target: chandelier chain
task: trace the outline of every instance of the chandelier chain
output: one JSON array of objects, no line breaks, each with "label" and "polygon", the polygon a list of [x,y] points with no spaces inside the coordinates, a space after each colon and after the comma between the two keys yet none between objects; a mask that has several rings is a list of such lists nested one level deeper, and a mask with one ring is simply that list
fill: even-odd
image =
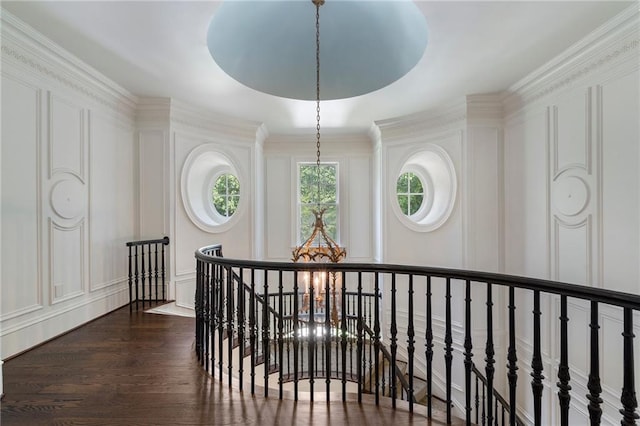
[{"label": "chandelier chain", "polygon": [[318,1],[314,1],[316,8],[316,150],[316,162],[317,186],[316,203],[319,209],[320,203],[320,191],[321,185],[320,180],[321,176],[320,169],[320,28],[319,15],[320,7],[323,2]]}]

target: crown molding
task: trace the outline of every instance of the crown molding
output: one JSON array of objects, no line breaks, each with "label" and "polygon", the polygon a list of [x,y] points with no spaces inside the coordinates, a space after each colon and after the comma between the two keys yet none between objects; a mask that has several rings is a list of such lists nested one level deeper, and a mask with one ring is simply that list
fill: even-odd
[{"label": "crown molding", "polygon": [[0,19],[2,26],[1,48],[3,60],[13,63],[22,68],[26,68],[38,76],[50,79],[66,87],[76,91],[100,104],[125,115],[133,116],[138,98],[128,91],[47,38],[3,8],[0,8]]},{"label": "crown molding", "polygon": [[503,122],[503,109],[502,94],[499,93],[495,94],[468,95],[466,98],[467,120],[467,126],[484,127],[501,127]]},{"label": "crown molding", "polygon": [[507,115],[512,115],[527,105],[555,92],[575,84],[587,76],[599,72],[604,72],[612,66],[626,61],[634,69],[638,69],[640,65],[638,58],[638,48],[640,44],[640,9],[639,4],[634,4],[578,42],[569,48],[563,53],[531,73],[526,77],[513,85],[503,93],[503,101]]},{"label": "crown molding", "polygon": [[171,118],[171,98],[149,97],[145,97],[143,98],[139,98],[136,111],[136,121],[139,127],[144,128],[148,127],[159,128],[169,127]]},{"label": "crown molding", "polygon": [[259,147],[264,148],[265,141],[267,140],[269,136],[269,132],[267,127],[265,124],[261,124],[256,131],[256,143]]},{"label": "crown molding", "polygon": [[458,129],[466,125],[467,115],[467,103],[465,98],[445,107],[420,112],[413,114],[374,122],[379,128],[384,143],[392,142],[395,140],[404,140],[411,138]]},{"label": "crown molding", "polygon": [[380,128],[376,123],[372,124],[367,133],[369,138],[371,142],[371,145],[374,151],[375,151],[381,148],[382,142],[382,134]]},{"label": "crown molding", "polygon": [[[321,142],[321,154],[330,156],[341,155],[363,154],[367,155],[371,153],[371,141],[368,134],[362,132],[354,133],[348,133],[328,132],[322,133]],[[273,152],[280,152],[285,151],[292,154],[299,155],[307,155],[315,157],[316,153],[316,141],[315,128],[313,131],[309,130],[292,133],[271,135],[265,142],[265,150]],[[346,145],[349,148],[348,153],[345,149]]]},{"label": "crown molding", "polygon": [[260,122],[233,117],[222,114],[218,112],[198,108],[179,100],[171,99],[170,105],[171,115],[171,125],[177,127],[188,129],[192,131],[210,133],[210,132],[222,134],[226,138],[230,138],[240,142],[248,142],[255,143],[257,139],[259,130],[263,124]]}]

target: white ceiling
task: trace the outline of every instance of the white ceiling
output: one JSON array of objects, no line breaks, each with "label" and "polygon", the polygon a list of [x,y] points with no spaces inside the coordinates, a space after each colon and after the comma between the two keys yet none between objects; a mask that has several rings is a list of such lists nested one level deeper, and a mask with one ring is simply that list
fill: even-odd
[{"label": "white ceiling", "polygon": [[[271,133],[286,133],[315,126],[315,103],[273,96],[248,88],[225,74],[213,60],[207,47],[207,30],[220,2],[164,1],[77,1],[3,1],[1,6],[136,95],[175,98],[209,110],[265,123]],[[503,91],[535,69],[541,66],[615,15],[636,2],[609,1],[469,1],[416,1],[417,6],[424,15],[428,26],[428,45],[423,57],[413,69],[396,82],[372,93],[347,99],[322,102],[322,127],[356,130],[368,129],[373,121],[406,115],[456,101],[466,95]],[[275,30],[272,23],[264,22],[264,32]]]}]

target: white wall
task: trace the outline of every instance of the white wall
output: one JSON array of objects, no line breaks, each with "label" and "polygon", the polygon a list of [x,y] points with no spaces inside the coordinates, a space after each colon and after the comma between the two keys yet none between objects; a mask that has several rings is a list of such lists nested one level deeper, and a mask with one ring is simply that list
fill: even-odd
[{"label": "white wall", "polygon": [[[374,250],[373,246],[376,233],[373,227],[374,221],[373,186],[374,172],[372,143],[367,135],[336,134],[328,132],[322,135],[321,146],[321,162],[338,162],[339,176],[340,234],[338,243],[347,249],[347,262],[372,262],[374,257]],[[315,133],[310,132],[293,135],[279,135],[270,137],[265,141],[264,152],[265,212],[265,260],[291,261],[292,250],[298,243],[296,229],[296,190],[297,162],[316,162]]]},{"label": "white wall", "polygon": [[[639,115],[640,83],[638,45],[638,8],[624,13],[542,69],[515,85],[506,100],[508,118],[505,127],[505,268],[507,272],[640,294],[640,147]],[[586,385],[589,372],[589,307],[587,303],[569,299],[569,359],[571,375],[571,424],[588,424]],[[605,423],[619,423],[619,393],[622,386],[622,326],[620,309],[600,306],[602,372]],[[542,298],[543,326],[542,347],[544,362],[545,387],[543,397],[543,423],[550,424],[559,422],[556,381],[559,352],[559,299],[551,296]],[[528,382],[532,347],[531,298],[527,292],[518,292],[518,329],[519,376]],[[521,414],[530,418],[532,406],[527,383],[519,396]],[[640,333],[639,316],[635,315],[635,335]],[[636,384],[640,376],[636,369]]]},{"label": "white wall", "polygon": [[[235,258],[251,258],[260,251],[257,245],[262,238],[256,235],[255,228],[261,226],[256,210],[263,190],[262,183],[256,176],[256,170],[260,171],[260,160],[256,158],[256,152],[260,152],[264,135],[259,123],[204,113],[185,104],[171,99],[142,98],[139,104],[137,120],[140,149],[140,179],[141,209],[140,218],[142,234],[145,238],[159,238],[165,235],[170,237],[168,269],[169,295],[180,306],[193,307],[195,290],[195,252],[198,248],[213,244],[222,244],[225,256]],[[195,149],[204,146],[208,146],[228,158],[236,168],[242,184],[241,193],[247,202],[235,214],[233,226],[211,231],[201,229],[192,220],[187,213],[181,191],[184,166],[189,154]]]},{"label": "white wall", "polygon": [[[204,245],[223,243],[225,256],[288,261],[295,243],[295,177],[297,161],[316,161],[313,131],[291,135],[270,135],[257,123],[206,113],[170,99],[137,99],[2,11],[2,53],[1,244],[0,351],[4,359],[126,303],[126,240],[170,236],[169,265],[170,296],[186,307],[193,305],[194,251]],[[341,244],[347,247],[347,261],[401,263],[494,271],[573,282],[634,293],[640,293],[640,112],[638,11],[632,8],[545,66],[526,77],[502,95],[470,95],[436,111],[381,121],[366,136],[323,131],[322,160],[340,163]],[[234,162],[248,187],[248,203],[233,227],[220,232],[203,232],[186,214],[180,190],[183,164],[191,150],[211,143]],[[439,229],[419,233],[405,226],[393,211],[396,196],[389,190],[404,160],[430,143],[449,153],[459,183],[452,214]],[[617,422],[622,373],[620,311],[602,307],[600,320],[606,422]],[[581,301],[570,301],[570,359],[572,379],[572,424],[585,424],[585,385],[588,372],[587,308]],[[547,296],[543,297],[544,424],[557,424],[558,299]],[[530,419],[531,296],[525,291],[517,293],[520,414]],[[505,294],[495,291],[496,385],[505,389]],[[442,283],[434,283],[434,326],[436,349],[436,384],[442,393],[444,322]],[[453,289],[454,363],[461,363],[463,329],[463,287],[456,283]],[[485,335],[484,312],[478,307],[473,316],[474,360],[482,365]],[[474,306],[482,305],[487,289],[478,285],[473,294]],[[416,329],[425,330],[423,304],[417,311]],[[454,373],[455,397],[460,398],[461,369]],[[399,309],[400,329],[406,324],[406,313]],[[640,318],[635,317],[636,335],[640,335]]]},{"label": "white wall", "polygon": [[1,218],[2,246],[1,324],[2,358],[14,355],[127,303],[126,242],[136,235],[137,190],[134,115],[135,97],[111,82],[3,11],[2,18],[2,110],[1,180],[2,212]]}]

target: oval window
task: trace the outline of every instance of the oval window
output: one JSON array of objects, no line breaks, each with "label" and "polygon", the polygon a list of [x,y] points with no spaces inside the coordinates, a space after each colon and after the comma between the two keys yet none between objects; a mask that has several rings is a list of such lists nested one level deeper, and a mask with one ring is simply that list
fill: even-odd
[{"label": "oval window", "polygon": [[397,182],[396,192],[398,204],[402,213],[407,216],[413,216],[421,207],[425,197],[423,182],[418,175],[412,172],[405,172],[400,175]]},{"label": "oval window", "polygon": [[240,198],[240,185],[236,176],[232,174],[226,173],[219,176],[214,183],[211,193],[211,200],[217,213],[224,217],[228,218],[232,216],[237,209]]}]

